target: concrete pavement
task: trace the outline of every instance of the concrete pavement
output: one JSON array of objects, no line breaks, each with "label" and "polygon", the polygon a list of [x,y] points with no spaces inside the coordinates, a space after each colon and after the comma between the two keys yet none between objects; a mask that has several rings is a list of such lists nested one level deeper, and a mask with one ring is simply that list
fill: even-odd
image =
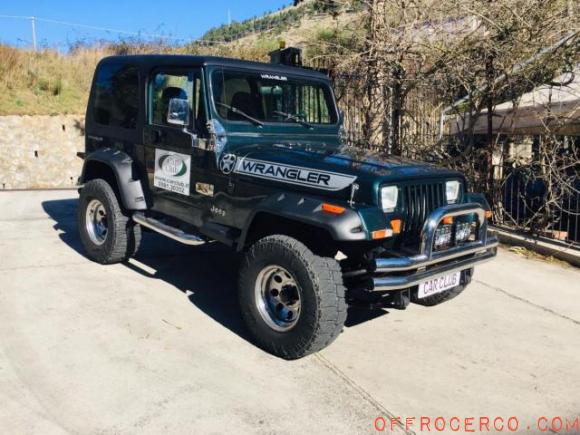
[{"label": "concrete pavement", "polygon": [[0,192],[0,432],[13,434],[222,433],[373,433],[376,417],[416,417],[410,430],[420,434],[419,418],[487,416],[517,417],[523,433],[537,433],[538,417],[577,419],[580,413],[580,272],[574,268],[521,258],[503,249],[497,260],[477,268],[474,283],[460,296],[433,309],[412,305],[405,311],[351,311],[344,332],[332,346],[318,354],[291,363],[270,356],[247,341],[235,298],[236,255],[217,245],[188,248],[154,234],[146,234],[138,256],[125,265],[99,266],[84,258],[76,230],[76,192],[72,191]]}]

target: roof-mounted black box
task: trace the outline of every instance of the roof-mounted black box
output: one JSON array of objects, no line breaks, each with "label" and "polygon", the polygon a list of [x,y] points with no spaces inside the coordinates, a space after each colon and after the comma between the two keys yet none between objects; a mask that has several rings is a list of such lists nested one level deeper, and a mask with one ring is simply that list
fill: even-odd
[{"label": "roof-mounted black box", "polygon": [[272,64],[279,64],[291,66],[302,67],[302,50],[298,48],[294,47],[289,47],[276,50],[269,53]]}]

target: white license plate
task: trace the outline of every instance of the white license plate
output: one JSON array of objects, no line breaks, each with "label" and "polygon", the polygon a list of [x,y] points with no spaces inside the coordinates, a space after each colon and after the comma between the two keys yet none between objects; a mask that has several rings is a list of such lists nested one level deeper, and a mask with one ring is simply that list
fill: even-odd
[{"label": "white license plate", "polygon": [[456,272],[451,274],[432,279],[428,281],[419,284],[418,289],[418,298],[424,298],[444,291],[455,287],[460,284],[460,280],[461,272]]}]

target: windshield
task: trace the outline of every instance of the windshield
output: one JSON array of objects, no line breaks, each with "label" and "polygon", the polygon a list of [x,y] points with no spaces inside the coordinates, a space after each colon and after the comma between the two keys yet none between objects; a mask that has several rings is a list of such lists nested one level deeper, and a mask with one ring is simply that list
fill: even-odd
[{"label": "windshield", "polygon": [[213,72],[211,77],[212,83],[213,98],[218,115],[225,120],[250,122],[259,125],[266,123],[289,123],[300,124],[311,128],[313,124],[337,124],[337,113],[329,86],[322,82],[306,79],[290,77],[278,74],[229,70],[220,69]]}]

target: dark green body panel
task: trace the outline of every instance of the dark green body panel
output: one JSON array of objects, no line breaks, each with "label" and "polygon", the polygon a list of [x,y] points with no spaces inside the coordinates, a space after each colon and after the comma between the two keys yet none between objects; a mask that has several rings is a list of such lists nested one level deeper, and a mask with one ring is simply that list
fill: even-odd
[{"label": "dark green body panel", "polygon": [[[247,121],[227,121],[220,119],[211,98],[211,72],[219,68],[230,68],[305,78],[330,85],[327,77],[320,73],[304,69],[208,57],[178,56],[123,56],[104,59],[100,65],[110,62],[124,62],[140,67],[141,110],[135,133],[108,131],[94,122],[91,110],[92,93],[87,114],[87,153],[108,147],[124,154],[141,176],[141,184],[150,209],[193,225],[214,238],[216,228],[232,228],[242,244],[247,231],[257,213],[268,213],[327,230],[335,240],[346,241],[369,240],[371,231],[388,228],[391,217],[381,210],[379,200],[380,186],[405,182],[423,182],[458,179],[465,183],[463,174],[399,158],[379,159],[375,156],[342,146],[339,135],[340,123],[326,125],[318,124],[312,128],[296,123],[269,123],[259,126]],[[218,120],[226,133],[227,142],[221,150],[216,147],[211,135],[203,136],[200,132],[197,146],[189,132],[169,128],[159,129],[147,124],[147,88],[152,72],[160,68],[196,68],[202,70],[206,89],[204,102],[208,120]],[[159,148],[187,155],[191,160],[191,189],[189,195],[182,195],[153,187],[154,151]],[[282,177],[263,177],[237,171],[225,172],[220,167],[220,163],[227,154],[237,161],[260,161],[292,173],[296,177],[337,177],[344,186],[339,189],[331,189]],[[323,201],[344,207],[347,211],[340,215],[332,215],[319,210]],[[197,187],[198,182],[213,187],[213,195],[202,194]]]}]

